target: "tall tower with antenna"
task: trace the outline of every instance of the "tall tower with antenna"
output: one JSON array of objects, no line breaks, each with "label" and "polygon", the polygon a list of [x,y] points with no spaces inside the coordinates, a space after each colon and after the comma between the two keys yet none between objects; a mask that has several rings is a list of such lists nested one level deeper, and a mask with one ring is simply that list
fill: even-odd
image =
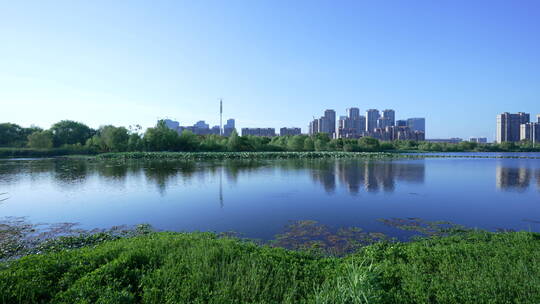
[{"label": "tall tower with antenna", "polygon": [[220,99],[220,136],[223,136],[223,130],[222,121],[223,107],[223,103],[221,97]]}]

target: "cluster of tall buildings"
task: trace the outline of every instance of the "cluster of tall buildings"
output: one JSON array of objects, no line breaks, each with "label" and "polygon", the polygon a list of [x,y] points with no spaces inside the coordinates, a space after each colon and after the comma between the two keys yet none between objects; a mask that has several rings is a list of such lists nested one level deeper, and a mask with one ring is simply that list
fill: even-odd
[{"label": "cluster of tall buildings", "polygon": [[536,115],[537,122],[530,122],[530,113],[518,112],[516,115],[506,112],[497,116],[497,129],[496,140],[498,143],[507,142],[517,142],[523,140],[527,140],[533,142],[540,142],[540,115]]},{"label": "cluster of tall buildings", "polygon": [[165,118],[164,122],[167,127],[178,132],[180,134],[186,130],[190,131],[195,134],[200,135],[212,135],[210,134],[218,135],[229,136],[235,128],[235,119],[228,119],[226,124],[224,125],[222,130],[220,126],[213,126],[212,128],[203,120],[199,121],[192,126],[180,126],[179,122]]},{"label": "cluster of tall buildings", "polygon": [[333,138],[358,138],[366,136],[370,136],[382,140],[390,141],[393,140],[425,140],[425,118],[410,118],[406,120],[395,120],[395,111],[390,109],[384,110],[380,112],[376,109],[370,109],[366,111],[365,116],[360,114],[360,110],[354,107],[347,109],[347,115],[341,116],[336,123],[336,112],[331,109],[325,111],[323,116],[310,122],[309,127],[309,134],[312,135],[319,133],[326,133]]}]

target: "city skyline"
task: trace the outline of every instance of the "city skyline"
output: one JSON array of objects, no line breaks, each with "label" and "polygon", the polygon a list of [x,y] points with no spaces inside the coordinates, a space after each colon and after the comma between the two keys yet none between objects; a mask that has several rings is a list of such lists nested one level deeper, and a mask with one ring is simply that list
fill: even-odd
[{"label": "city skyline", "polygon": [[[54,5],[30,0],[23,2],[8,2],[2,6],[0,24],[2,68],[0,72],[0,121],[29,126],[33,124],[46,128],[63,119],[81,121],[94,128],[107,124],[153,126],[158,118],[171,118],[190,126],[202,118],[212,125],[219,125],[218,101],[222,97],[225,103],[224,116],[237,118],[239,129],[245,127],[300,127],[305,131],[313,115],[329,108],[343,114],[348,107],[388,109],[393,109],[403,117],[426,117],[430,138],[471,137],[487,137],[493,142],[496,132],[492,117],[504,112],[538,113],[540,73],[540,3],[536,1],[458,1],[435,3],[431,1],[403,2],[368,2],[344,1],[339,4],[317,1],[162,1],[156,3],[95,1],[90,3],[59,0]],[[449,117],[456,122],[448,125]]]}]

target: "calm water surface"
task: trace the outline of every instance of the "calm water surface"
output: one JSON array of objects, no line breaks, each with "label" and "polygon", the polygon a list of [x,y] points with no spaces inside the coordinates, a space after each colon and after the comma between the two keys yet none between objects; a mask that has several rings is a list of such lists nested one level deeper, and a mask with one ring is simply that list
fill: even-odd
[{"label": "calm water surface", "polygon": [[159,229],[181,231],[237,231],[248,237],[270,239],[293,220],[314,220],[331,227],[359,226],[368,231],[396,234],[396,230],[381,223],[378,219],[416,217],[431,221],[443,220],[467,226],[493,230],[500,228],[522,230],[540,231],[540,159],[423,159],[374,161],[354,160],[294,160],[195,162],[163,161],[135,161],[123,163],[52,159],[40,160],[0,160],[0,218],[9,216],[22,217],[33,223],[77,222],[85,229],[148,223]]}]

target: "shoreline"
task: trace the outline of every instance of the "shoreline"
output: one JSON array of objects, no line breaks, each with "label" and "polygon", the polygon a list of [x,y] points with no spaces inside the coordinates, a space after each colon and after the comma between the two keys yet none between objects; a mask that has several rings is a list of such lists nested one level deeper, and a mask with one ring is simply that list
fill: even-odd
[{"label": "shoreline", "polygon": [[[191,161],[218,160],[252,160],[256,159],[261,160],[286,159],[369,159],[373,160],[380,159],[407,159],[430,158],[481,158],[504,159],[540,159],[540,152],[538,156],[532,155],[519,155],[529,153],[539,153],[537,152],[433,152],[411,151],[364,152],[336,152],[328,151],[306,152],[116,152],[96,154],[80,153],[64,154],[64,150],[59,154],[52,153],[46,149],[43,154],[32,155],[6,156],[0,157],[0,160],[16,160],[53,158],[60,159],[83,159],[103,161],[108,160],[187,160]],[[503,155],[505,154],[518,154],[518,155]]]}]

